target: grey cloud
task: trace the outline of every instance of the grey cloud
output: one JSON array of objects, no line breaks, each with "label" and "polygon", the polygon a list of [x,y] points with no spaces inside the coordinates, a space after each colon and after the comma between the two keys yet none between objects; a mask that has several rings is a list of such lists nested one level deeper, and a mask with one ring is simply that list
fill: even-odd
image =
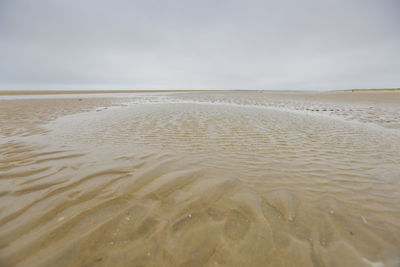
[{"label": "grey cloud", "polygon": [[39,0],[0,0],[0,89],[36,89],[40,88],[87,89],[266,89],[318,90],[341,88],[371,88],[398,87],[400,83],[400,36],[399,1],[354,0],[262,1],[215,0],[195,1],[174,0],[168,1],[89,0],[83,1]]}]

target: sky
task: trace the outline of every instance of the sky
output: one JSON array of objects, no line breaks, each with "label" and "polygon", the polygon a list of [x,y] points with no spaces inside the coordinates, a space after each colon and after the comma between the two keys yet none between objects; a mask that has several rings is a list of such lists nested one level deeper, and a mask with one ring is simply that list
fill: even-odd
[{"label": "sky", "polygon": [[283,0],[279,1],[257,0],[82,0],[0,0],[0,90],[49,90],[136,89],[140,90],[221,89],[286,90],[320,90],[366,88],[400,88],[400,0]]}]

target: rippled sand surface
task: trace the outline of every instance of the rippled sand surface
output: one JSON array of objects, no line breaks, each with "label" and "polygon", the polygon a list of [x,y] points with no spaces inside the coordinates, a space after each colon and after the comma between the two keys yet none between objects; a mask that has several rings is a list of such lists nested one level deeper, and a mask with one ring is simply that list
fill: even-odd
[{"label": "rippled sand surface", "polygon": [[74,97],[51,99],[0,99],[0,266],[307,266],[400,266],[400,93],[353,93],[199,92],[162,94],[154,93],[117,97]]}]

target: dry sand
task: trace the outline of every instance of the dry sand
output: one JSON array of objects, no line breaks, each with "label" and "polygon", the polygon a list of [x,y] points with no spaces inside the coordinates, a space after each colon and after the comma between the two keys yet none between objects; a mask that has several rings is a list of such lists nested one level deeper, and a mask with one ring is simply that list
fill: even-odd
[{"label": "dry sand", "polygon": [[217,91],[213,92],[185,92],[165,94],[153,93],[120,97],[80,97],[0,100],[0,266],[315,266],[400,266],[400,94],[396,92],[344,92],[314,93]]}]

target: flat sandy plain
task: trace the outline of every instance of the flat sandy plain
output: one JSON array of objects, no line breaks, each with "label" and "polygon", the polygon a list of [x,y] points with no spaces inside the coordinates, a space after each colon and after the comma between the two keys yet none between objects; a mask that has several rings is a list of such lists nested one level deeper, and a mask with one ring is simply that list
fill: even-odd
[{"label": "flat sandy plain", "polygon": [[310,93],[241,91],[175,92],[149,92],[127,93],[117,94],[92,94],[20,95],[3,94],[0,98],[0,266],[376,266],[400,266],[400,92],[340,92]]}]

